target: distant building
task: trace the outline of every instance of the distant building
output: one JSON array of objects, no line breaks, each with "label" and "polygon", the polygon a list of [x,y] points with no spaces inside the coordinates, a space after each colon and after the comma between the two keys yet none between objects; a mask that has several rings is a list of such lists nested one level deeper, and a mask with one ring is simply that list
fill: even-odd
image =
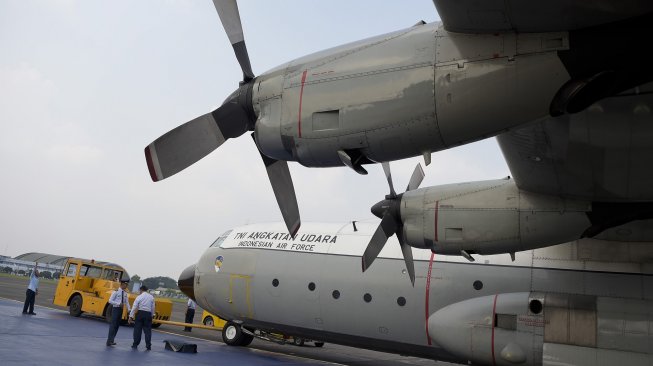
[{"label": "distant building", "polygon": [[61,272],[66,261],[70,257],[66,256],[62,256],[43,253],[38,253],[32,252],[20,255],[14,258],[4,256],[0,256],[0,267],[10,267],[15,272],[22,270],[28,273],[34,268],[35,262],[39,262],[38,270],[40,271]]}]

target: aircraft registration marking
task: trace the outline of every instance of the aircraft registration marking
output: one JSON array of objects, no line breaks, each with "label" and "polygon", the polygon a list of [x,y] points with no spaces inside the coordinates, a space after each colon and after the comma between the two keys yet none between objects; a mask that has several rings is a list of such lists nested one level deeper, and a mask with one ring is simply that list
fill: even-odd
[{"label": "aircraft registration marking", "polygon": [[330,245],[337,243],[338,235],[318,234],[313,234],[307,233],[299,234],[293,237],[289,233],[269,231],[253,231],[251,232],[238,232],[234,234],[233,244],[225,245],[225,247],[247,248],[268,249],[289,251],[319,253],[328,253]]}]

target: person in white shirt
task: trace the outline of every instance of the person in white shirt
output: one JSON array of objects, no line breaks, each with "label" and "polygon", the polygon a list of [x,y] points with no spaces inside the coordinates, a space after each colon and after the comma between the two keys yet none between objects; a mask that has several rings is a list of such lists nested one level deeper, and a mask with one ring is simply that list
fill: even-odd
[{"label": "person in white shirt", "polygon": [[155,304],[154,297],[146,291],[149,289],[144,285],[140,287],[140,295],[135,300],[132,307],[129,319],[129,323],[134,323],[134,330],[133,337],[134,341],[131,347],[135,350],[140,343],[142,331],[145,335],[146,350],[151,350],[151,335],[152,319],[155,314]]},{"label": "person in white shirt", "polygon": [[[187,323],[192,324],[193,322],[194,317],[196,308],[196,304],[194,300],[190,298],[189,297],[187,304],[187,308],[185,316],[185,323]],[[185,326],[184,331],[189,332],[193,331],[191,327],[186,327]]]},{"label": "person in white shirt", "polygon": [[33,270],[30,277],[30,281],[28,287],[26,291],[26,298],[23,309],[22,314],[35,315],[34,310],[35,297],[38,293],[39,275],[38,269],[37,271],[38,262],[36,262]]},{"label": "person in white shirt", "polygon": [[122,318],[123,311],[123,307],[127,307],[127,311],[129,314],[130,307],[126,290],[128,287],[128,281],[121,281],[120,288],[112,293],[109,299],[109,308],[107,311],[111,311],[111,320],[106,345],[109,346],[117,345],[114,341],[116,335]]}]

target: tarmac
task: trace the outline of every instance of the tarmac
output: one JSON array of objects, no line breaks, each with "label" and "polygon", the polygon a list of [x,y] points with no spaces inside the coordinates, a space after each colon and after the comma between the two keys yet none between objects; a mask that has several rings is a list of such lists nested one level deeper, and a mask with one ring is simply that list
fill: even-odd
[{"label": "tarmac", "polygon": [[[106,323],[93,319],[72,317],[62,310],[39,307],[34,308],[37,315],[32,316],[22,314],[22,302],[0,298],[0,362],[3,366],[14,365],[134,365],[144,366],[149,365],[191,364],[198,365],[271,365],[334,365],[332,363],[243,347],[231,347],[224,344],[200,339],[159,332],[152,332],[152,351],[145,351],[144,338],[137,350],[131,350],[133,327],[121,327],[118,332],[115,346],[107,347],[106,342],[108,327]],[[172,340],[196,344],[198,353],[178,353],[164,349],[164,340]]]}]

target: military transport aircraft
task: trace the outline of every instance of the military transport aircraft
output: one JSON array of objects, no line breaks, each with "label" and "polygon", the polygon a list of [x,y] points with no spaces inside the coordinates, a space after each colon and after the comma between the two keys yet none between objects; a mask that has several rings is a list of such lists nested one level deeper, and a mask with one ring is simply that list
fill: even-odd
[{"label": "military transport aircraft", "polygon": [[305,223],[293,239],[283,223],[255,224],[235,228],[223,234],[206,250],[197,263],[184,270],[179,279],[179,287],[205,309],[228,320],[221,333],[225,343],[235,346],[248,345],[255,336],[265,337],[267,333],[280,333],[320,341],[475,365],[566,365],[570,366],[621,365],[649,366],[653,364],[653,245],[649,243],[629,243],[588,238],[545,248],[517,252],[513,260],[506,254],[485,256],[472,263],[460,256],[439,255],[427,250],[408,248],[415,257],[415,287],[407,285],[405,278],[406,267],[395,236],[381,252],[376,264],[363,274],[358,269],[358,263],[378,223],[369,222]]},{"label": "military transport aircraft", "polygon": [[651,239],[650,221],[634,222],[653,218],[653,114],[653,54],[649,47],[653,34],[653,2],[641,0],[496,0],[433,0],[442,22],[423,24],[312,54],[289,62],[255,77],[252,71],[235,0],[213,0],[243,72],[243,81],[219,108],[182,125],[161,136],[144,149],[152,180],[162,180],[188,167],[227,141],[251,131],[262,157],[289,233],[294,235],[300,227],[300,218],[287,160],[311,167],[347,166],[364,175],[364,165],[422,155],[428,165],[431,153],[496,135],[514,179],[436,187],[398,195],[393,191],[374,210],[383,220],[362,259],[364,271],[384,245],[386,238],[396,233],[407,256],[412,246],[473,259],[473,253],[508,253],[596,235],[623,224],[628,225],[618,234],[623,241]]}]

